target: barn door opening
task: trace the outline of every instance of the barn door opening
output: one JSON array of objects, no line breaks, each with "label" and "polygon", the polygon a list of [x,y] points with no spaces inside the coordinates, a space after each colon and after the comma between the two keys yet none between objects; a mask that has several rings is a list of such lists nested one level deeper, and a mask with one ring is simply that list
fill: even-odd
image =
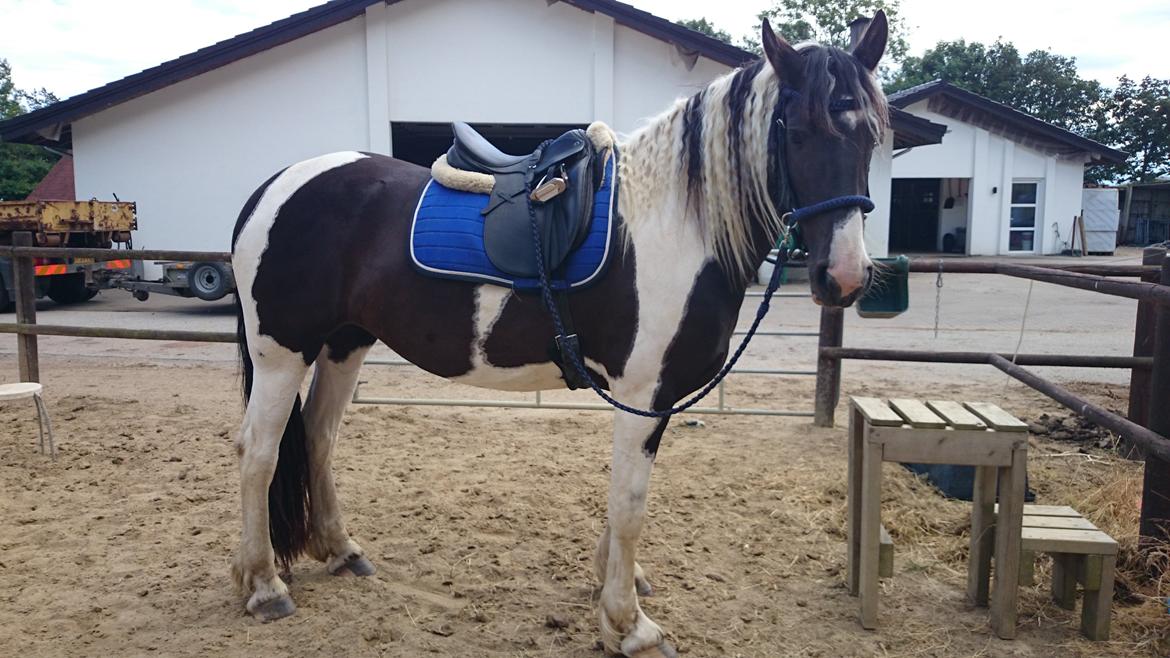
[{"label": "barn door opening", "polygon": [[941,179],[937,178],[927,179],[893,179],[892,186],[889,249],[893,252],[934,252],[939,250],[939,234]]},{"label": "barn door opening", "polygon": [[[391,127],[393,156],[429,168],[436,158],[451,148],[453,133],[449,123],[395,122]],[[472,123],[473,127],[498,148],[506,153],[517,154],[530,153],[545,140],[556,137],[571,129],[588,127],[575,124],[478,124]]]}]

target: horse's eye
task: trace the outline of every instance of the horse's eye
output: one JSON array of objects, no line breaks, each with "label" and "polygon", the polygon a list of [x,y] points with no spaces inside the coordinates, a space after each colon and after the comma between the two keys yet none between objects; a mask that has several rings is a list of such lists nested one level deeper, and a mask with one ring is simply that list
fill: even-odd
[{"label": "horse's eye", "polygon": [[804,137],[798,131],[793,131],[790,135],[790,139],[793,145],[801,148],[804,144]]}]

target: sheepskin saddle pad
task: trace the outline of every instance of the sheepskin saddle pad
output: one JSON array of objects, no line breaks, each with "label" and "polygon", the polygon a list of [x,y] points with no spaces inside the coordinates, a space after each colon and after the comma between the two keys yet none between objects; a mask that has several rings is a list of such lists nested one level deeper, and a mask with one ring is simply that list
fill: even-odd
[{"label": "sheepskin saddle pad", "polygon": [[613,218],[617,196],[617,157],[612,132],[602,124],[594,124],[588,131],[574,130],[544,144],[528,156],[503,155],[465,124],[457,124],[455,146],[432,165],[432,178],[425,187],[415,212],[410,239],[410,253],[416,270],[435,277],[506,286],[523,291],[539,290],[539,273],[533,229],[534,215],[540,237],[544,265],[554,289],[576,290],[598,280],[606,269],[615,239]]}]

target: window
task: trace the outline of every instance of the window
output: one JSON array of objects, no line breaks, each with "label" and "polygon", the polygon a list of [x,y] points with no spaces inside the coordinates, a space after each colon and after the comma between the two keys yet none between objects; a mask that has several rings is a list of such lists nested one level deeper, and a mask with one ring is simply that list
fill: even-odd
[{"label": "window", "polygon": [[1008,248],[1010,252],[1035,252],[1036,225],[1038,210],[1038,182],[1014,182],[1011,191],[1009,242]]}]

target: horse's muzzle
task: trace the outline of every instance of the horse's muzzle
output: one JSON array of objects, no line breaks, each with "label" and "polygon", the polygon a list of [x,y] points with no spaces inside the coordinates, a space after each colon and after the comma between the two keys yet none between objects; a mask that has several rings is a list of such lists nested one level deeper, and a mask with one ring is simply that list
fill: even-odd
[{"label": "horse's muzzle", "polygon": [[873,282],[874,276],[874,269],[872,265],[866,267],[862,285],[855,287],[848,293],[843,293],[841,287],[834,277],[830,275],[827,263],[821,263],[810,268],[810,285],[815,302],[821,305],[835,307],[847,307],[851,305],[861,297]]}]

